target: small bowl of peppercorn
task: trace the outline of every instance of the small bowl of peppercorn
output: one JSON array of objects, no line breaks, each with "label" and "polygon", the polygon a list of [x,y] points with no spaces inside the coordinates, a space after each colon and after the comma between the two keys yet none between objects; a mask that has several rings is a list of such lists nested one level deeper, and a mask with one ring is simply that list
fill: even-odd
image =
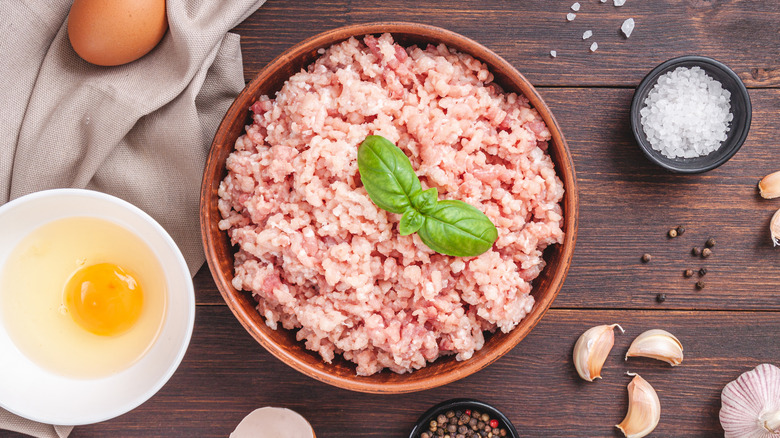
[{"label": "small bowl of peppercorn", "polygon": [[520,436],[508,418],[496,408],[486,403],[471,399],[458,398],[445,401],[434,406],[421,415],[411,432],[408,438],[435,438],[448,436],[452,438],[519,438]]}]

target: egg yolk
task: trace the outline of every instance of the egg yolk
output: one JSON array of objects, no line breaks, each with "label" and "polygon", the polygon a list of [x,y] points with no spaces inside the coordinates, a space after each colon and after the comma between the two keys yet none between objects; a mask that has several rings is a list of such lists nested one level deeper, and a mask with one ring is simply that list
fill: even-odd
[{"label": "egg yolk", "polygon": [[133,326],[139,318],[143,307],[143,294],[141,286],[135,278],[119,266],[111,263],[102,263],[81,268],[73,274],[66,284],[64,295],[65,306],[75,322],[87,331],[100,336],[113,336],[123,333]]}]

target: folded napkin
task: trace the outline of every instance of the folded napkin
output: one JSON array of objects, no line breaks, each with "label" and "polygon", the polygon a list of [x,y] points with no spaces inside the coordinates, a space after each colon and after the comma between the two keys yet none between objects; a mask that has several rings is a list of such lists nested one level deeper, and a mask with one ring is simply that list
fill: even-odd
[{"label": "folded napkin", "polygon": [[[199,189],[208,148],[221,118],[244,85],[239,36],[228,32],[255,11],[265,0],[167,0],[169,30],[159,45],[143,58],[126,65],[114,67],[93,66],[79,58],[70,45],[67,35],[67,16],[72,0],[0,1],[0,106],[0,204],[29,193],[51,188],[72,187],[93,189],[120,197],[141,208],[161,223],[177,243],[194,275],[203,263],[198,217]],[[0,427],[42,437],[65,437],[71,428],[44,426],[21,419],[0,409]]]}]

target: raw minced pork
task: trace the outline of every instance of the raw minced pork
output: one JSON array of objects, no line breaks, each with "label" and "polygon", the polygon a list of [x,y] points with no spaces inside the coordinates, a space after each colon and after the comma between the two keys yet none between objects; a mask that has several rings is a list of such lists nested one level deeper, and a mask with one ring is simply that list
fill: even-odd
[{"label": "raw minced pork", "polygon": [[[297,337],[329,363],[338,354],[355,363],[358,375],[370,375],[386,368],[398,373],[410,372],[443,355],[455,354],[458,360],[467,360],[484,345],[483,331],[511,331],[532,308],[531,282],[544,268],[543,249],[563,240],[561,200],[564,190],[546,151],[551,132],[524,96],[502,92],[483,63],[443,45],[402,48],[387,34],[348,40],[328,48],[314,64],[289,78],[273,100],[265,95],[252,105],[253,122],[239,139],[227,161],[228,174],[219,187],[221,227],[239,247],[235,257],[234,287],[253,292],[258,310],[270,328],[297,329]],[[359,180],[357,146],[370,134],[382,135],[398,145],[409,157],[424,188],[436,186],[441,199],[460,199],[482,210],[498,228],[498,239],[492,248],[478,257],[458,258],[438,254],[426,247],[416,235],[400,236],[397,229],[400,216],[375,207]]]}]

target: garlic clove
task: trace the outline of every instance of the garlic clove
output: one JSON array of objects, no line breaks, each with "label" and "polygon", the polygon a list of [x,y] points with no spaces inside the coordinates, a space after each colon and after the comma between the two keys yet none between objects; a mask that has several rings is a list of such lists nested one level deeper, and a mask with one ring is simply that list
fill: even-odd
[{"label": "garlic clove", "polygon": [[764,177],[758,184],[760,194],[763,198],[770,199],[780,197],[780,170]]},{"label": "garlic clove", "polygon": [[627,387],[628,391],[629,401],[627,414],[622,422],[616,426],[628,438],[641,438],[651,433],[657,425],[660,419],[660,403],[657,394],[651,385],[637,374],[627,373],[634,376],[634,377]]},{"label": "garlic clove", "polygon": [[603,325],[593,327],[584,332],[579,338],[574,346],[573,355],[573,359],[575,367],[580,377],[587,381],[593,381],[594,379],[601,378],[600,373],[606,359],[614,344],[614,328],[618,327],[622,333],[624,330],[617,324]]},{"label": "garlic clove", "polygon": [[229,438],[276,438],[280,437],[291,438],[316,438],[313,428],[303,416],[292,410],[284,408],[272,407],[263,407],[253,411],[244,418],[230,435]]},{"label": "garlic clove", "polygon": [[629,348],[625,357],[626,361],[629,357],[645,357],[660,360],[668,363],[673,366],[681,364],[683,360],[683,347],[679,340],[673,335],[665,330],[653,329],[644,332],[635,338]]},{"label": "garlic clove", "polygon": [[774,247],[780,245],[780,208],[773,216],[770,222],[770,231]]},{"label": "garlic clove", "polygon": [[775,438],[780,437],[780,368],[770,364],[762,364],[754,369],[744,373],[724,387],[721,396],[722,403],[719,418],[725,433],[725,438]]}]

